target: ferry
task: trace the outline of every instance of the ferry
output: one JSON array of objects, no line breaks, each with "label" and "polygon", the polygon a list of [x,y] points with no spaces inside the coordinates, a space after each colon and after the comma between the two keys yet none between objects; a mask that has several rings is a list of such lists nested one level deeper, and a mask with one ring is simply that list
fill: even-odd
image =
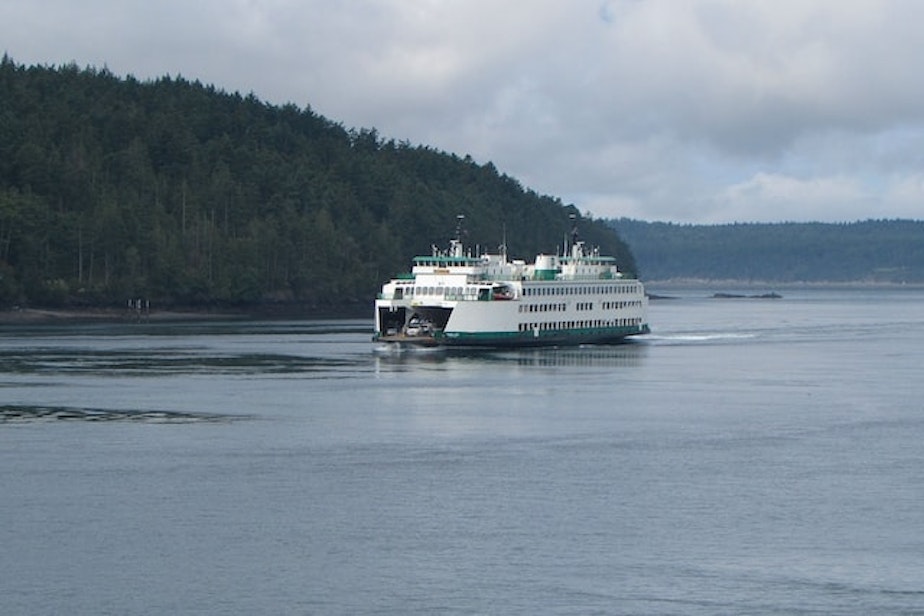
[{"label": "ferry", "polygon": [[505,243],[494,254],[486,253],[475,256],[462,245],[462,219],[460,214],[455,236],[445,251],[433,246],[431,255],[414,257],[412,271],[385,282],[375,302],[375,326],[373,341],[395,347],[512,347],[620,343],[630,337],[650,333],[647,317],[648,300],[641,282],[620,272],[613,257],[600,255],[599,249],[589,249],[574,230],[556,255],[539,254],[532,263],[508,257]]}]

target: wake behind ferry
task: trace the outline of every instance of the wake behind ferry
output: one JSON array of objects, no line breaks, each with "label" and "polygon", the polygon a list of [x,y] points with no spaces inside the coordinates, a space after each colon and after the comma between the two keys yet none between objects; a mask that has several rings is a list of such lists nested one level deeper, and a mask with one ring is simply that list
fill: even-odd
[{"label": "wake behind ferry", "polygon": [[431,256],[415,256],[411,273],[398,276],[385,283],[375,302],[375,326],[374,341],[394,346],[433,347],[507,347],[617,343],[631,336],[649,333],[647,318],[648,301],[641,282],[620,272],[613,257],[599,255],[599,249],[589,250],[574,232],[560,255],[538,255],[533,263],[508,258],[505,244],[494,254],[486,253],[476,256],[464,248],[462,240],[462,219],[460,214],[456,234],[445,251],[434,246]]}]

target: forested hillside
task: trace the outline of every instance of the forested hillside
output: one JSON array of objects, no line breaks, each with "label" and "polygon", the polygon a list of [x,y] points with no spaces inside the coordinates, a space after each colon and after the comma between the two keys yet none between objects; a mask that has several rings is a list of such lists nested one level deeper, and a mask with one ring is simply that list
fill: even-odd
[{"label": "forested hillside", "polygon": [[924,282],[924,222],[900,220],[873,220],[844,224],[804,223],[704,225],[684,225],[621,219],[610,222],[634,252],[642,278],[650,280],[688,279],[787,282]]},{"label": "forested hillside", "polygon": [[[296,105],[276,106],[177,77],[147,82],[115,76],[106,70],[21,66],[5,55],[0,66],[0,305],[123,304],[127,298],[145,298],[162,305],[262,304],[280,302],[321,307],[371,301],[382,279],[406,269],[412,255],[429,252],[432,243],[445,244],[453,232],[458,212],[466,215],[467,244],[496,247],[506,234],[510,253],[519,257],[555,251],[578,209],[529,190],[494,167],[425,147],[382,140],[374,129],[351,130]],[[582,238],[617,257],[625,270],[635,271],[631,253],[602,221],[581,220]]]}]

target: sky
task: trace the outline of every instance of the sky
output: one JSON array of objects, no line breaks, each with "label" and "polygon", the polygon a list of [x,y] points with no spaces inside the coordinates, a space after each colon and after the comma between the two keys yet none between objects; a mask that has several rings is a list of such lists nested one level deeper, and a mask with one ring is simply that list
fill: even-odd
[{"label": "sky", "polygon": [[0,0],[0,49],[19,64],[91,66],[142,79],[180,75],[231,92],[252,93],[264,101],[307,108],[349,128],[375,128],[382,138],[421,144],[493,165],[525,186],[598,217],[693,223],[808,221],[835,222],[890,218],[924,219],[924,73],[917,62],[924,57],[924,2],[917,0],[156,0]]}]

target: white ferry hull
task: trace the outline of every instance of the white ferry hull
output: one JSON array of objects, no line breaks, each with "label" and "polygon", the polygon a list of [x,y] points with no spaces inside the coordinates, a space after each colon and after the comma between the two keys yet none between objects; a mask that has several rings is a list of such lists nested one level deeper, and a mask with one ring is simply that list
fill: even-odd
[{"label": "white ferry hull", "polygon": [[[376,301],[376,341],[404,346],[498,347],[564,346],[569,345],[623,343],[628,338],[649,333],[649,327],[645,318],[648,302],[642,291],[633,295],[622,295],[621,305],[630,307],[619,309],[578,310],[577,305],[606,305],[614,302],[599,300],[592,302],[574,300],[529,302],[521,300],[503,301],[459,301],[430,304],[380,299]],[[409,335],[403,325],[414,315],[420,315],[435,322],[435,330]],[[389,315],[393,315],[394,326],[388,328]],[[570,289],[581,289],[572,285]]]}]

